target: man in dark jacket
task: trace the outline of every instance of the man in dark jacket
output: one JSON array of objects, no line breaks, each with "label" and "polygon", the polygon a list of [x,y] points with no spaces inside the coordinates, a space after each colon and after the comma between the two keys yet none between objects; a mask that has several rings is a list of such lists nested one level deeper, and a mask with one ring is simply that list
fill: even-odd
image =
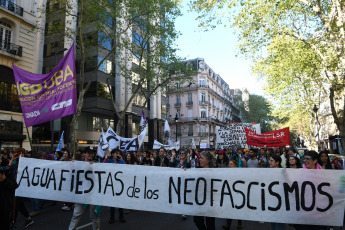
[{"label": "man in dark jacket", "polygon": [[0,229],[4,230],[8,230],[10,225],[10,217],[11,203],[16,186],[14,182],[8,178],[6,176],[6,171],[9,170],[4,167],[0,167]]}]

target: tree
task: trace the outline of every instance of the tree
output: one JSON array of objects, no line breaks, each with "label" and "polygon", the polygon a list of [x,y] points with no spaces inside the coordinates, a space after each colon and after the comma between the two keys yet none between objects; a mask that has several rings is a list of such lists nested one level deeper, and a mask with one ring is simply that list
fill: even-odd
[{"label": "tree", "polygon": [[[174,20],[180,13],[178,7],[178,1],[156,0],[122,0],[118,1],[104,0],[81,0],[77,1],[67,0],[51,0],[47,5],[46,12],[48,24],[46,35],[51,39],[60,39],[68,38],[75,41],[78,49],[77,54],[80,58],[80,72],[78,80],[78,92],[77,113],[73,115],[71,124],[70,137],[75,147],[75,129],[82,110],[85,95],[95,78],[99,69],[105,70],[113,79],[120,78],[130,85],[131,96],[123,110],[113,106],[119,121],[117,131],[121,133],[124,121],[124,116],[135,94],[142,92],[148,97],[155,93],[169,80],[167,73],[170,66],[178,65],[180,59],[176,57],[175,51],[172,47],[177,35],[174,25]],[[90,77],[85,75],[85,66],[89,61],[97,63]],[[102,59],[94,60],[93,55],[97,46],[102,48]],[[132,68],[128,68],[134,57],[138,58],[137,65]],[[108,68],[112,61],[115,61],[115,68]],[[112,94],[111,98],[115,106],[116,103]],[[77,22],[76,28],[72,25]],[[112,81],[108,79],[108,84]]]},{"label": "tree", "polygon": [[[286,92],[290,90],[303,97],[298,98],[299,104],[304,107],[297,108],[307,111],[311,120],[313,116],[311,104],[318,103],[325,101],[329,103],[334,121],[339,131],[343,147],[345,147],[345,111],[344,107],[345,95],[345,1],[333,0],[324,1],[316,0],[285,0],[279,1],[271,0],[263,1],[237,0],[231,1],[223,0],[217,1],[213,0],[209,1],[195,0],[192,4],[192,8],[200,13],[199,19],[202,26],[213,27],[222,22],[221,16],[227,20],[239,31],[239,43],[240,52],[251,58],[260,71],[261,77],[265,79],[270,94],[280,103]],[[293,107],[296,101],[284,100],[279,106],[284,110],[288,110]],[[224,12],[229,17],[224,17]],[[265,67],[263,63],[269,63]],[[279,79],[280,76],[285,80]],[[325,95],[326,99],[321,95]]]},{"label": "tree", "polygon": [[[239,107],[243,121],[250,123],[254,122],[260,124],[262,133],[271,131],[273,130],[270,124],[272,123],[273,117],[271,116],[272,110],[271,104],[262,96],[253,94],[249,94],[247,89],[243,90],[243,92],[237,89],[234,97],[234,101]],[[243,93],[248,95],[248,99],[243,101]]]}]

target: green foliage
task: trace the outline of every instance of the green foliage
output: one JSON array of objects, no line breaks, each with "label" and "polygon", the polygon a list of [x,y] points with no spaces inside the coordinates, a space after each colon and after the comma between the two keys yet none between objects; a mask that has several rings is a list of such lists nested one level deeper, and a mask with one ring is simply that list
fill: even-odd
[{"label": "green foliage", "polygon": [[286,124],[308,136],[312,131],[313,116],[311,105],[325,103],[330,105],[333,117],[342,137],[343,144],[345,147],[345,130],[344,107],[343,103],[345,94],[345,1],[336,0],[330,1],[308,0],[216,0],[205,1],[199,0],[192,0],[191,5],[192,9],[199,12],[200,25],[205,28],[211,28],[220,23],[230,24],[238,32],[239,51],[253,61],[254,72],[265,81],[265,89],[269,96],[273,98],[275,110],[273,114],[284,120],[288,120]]}]

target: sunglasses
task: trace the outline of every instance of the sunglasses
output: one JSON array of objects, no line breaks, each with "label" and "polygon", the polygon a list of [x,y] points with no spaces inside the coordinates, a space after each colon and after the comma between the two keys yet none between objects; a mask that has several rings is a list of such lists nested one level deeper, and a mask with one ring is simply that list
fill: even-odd
[{"label": "sunglasses", "polygon": [[312,158],[310,157],[304,157],[304,160],[312,160]]}]

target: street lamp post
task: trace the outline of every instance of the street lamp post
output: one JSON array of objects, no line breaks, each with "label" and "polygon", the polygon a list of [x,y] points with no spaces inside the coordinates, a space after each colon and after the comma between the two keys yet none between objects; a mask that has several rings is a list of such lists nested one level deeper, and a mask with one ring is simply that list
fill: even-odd
[{"label": "street lamp post", "polygon": [[177,122],[179,118],[178,117],[178,113],[176,113],[175,118],[176,132],[176,143],[177,141]]},{"label": "street lamp post", "polygon": [[315,105],[317,104],[314,104],[313,110],[315,114],[316,122],[317,120],[317,140],[318,138],[317,143],[317,147],[319,152],[319,144],[320,140],[319,133],[319,128],[320,128],[319,126],[318,115],[317,113],[319,108]]}]

